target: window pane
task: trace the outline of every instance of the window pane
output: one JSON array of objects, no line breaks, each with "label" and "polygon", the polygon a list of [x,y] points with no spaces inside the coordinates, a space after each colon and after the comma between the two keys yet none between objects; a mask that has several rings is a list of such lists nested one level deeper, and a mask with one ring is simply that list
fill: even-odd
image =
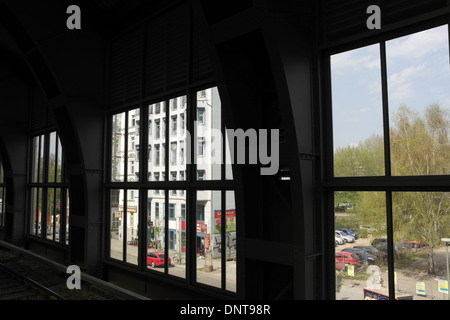
[{"label": "window pane", "polygon": [[169,194],[169,224],[168,228],[169,232],[169,255],[170,257],[169,274],[183,278],[186,278],[186,199],[185,192],[181,190],[171,190]]},{"label": "window pane", "polygon": [[441,238],[450,238],[450,193],[446,192],[395,192],[393,196],[393,210],[395,253],[396,298],[407,296],[411,297],[415,300],[448,300],[448,289],[446,247]]},{"label": "window pane", "polygon": [[221,191],[214,191],[204,190],[202,191],[197,191],[197,235],[196,239],[197,261],[197,282],[220,288],[222,287],[222,259],[221,252],[222,248],[221,243],[220,224],[218,231],[215,216],[220,215],[222,211],[222,202]]},{"label": "window pane", "polygon": [[223,161],[223,140],[222,127],[221,104],[218,89],[215,87],[210,89],[202,90],[197,93],[197,133],[195,148],[196,146],[196,157],[197,169],[205,171],[204,180],[216,180],[221,179],[221,173]]},{"label": "window pane", "polygon": [[119,260],[123,260],[124,238],[124,225],[123,221],[124,217],[123,207],[125,195],[124,190],[117,190],[115,189],[110,191],[110,197],[111,201],[110,206],[111,211],[110,212],[110,257]]},{"label": "window pane", "polygon": [[368,176],[379,176],[385,174],[384,161],[383,128],[382,97],[380,57],[380,50],[377,44],[331,56],[333,128],[334,148],[334,176],[339,177]]},{"label": "window pane", "polygon": [[373,292],[382,294],[385,298],[389,298],[387,264],[386,202],[386,196],[384,192],[335,192],[335,257],[337,300],[356,300],[369,299]]},{"label": "window pane", "polygon": [[55,191],[56,192],[55,199],[55,216],[54,220],[55,238],[54,240],[59,241],[61,240],[61,209],[62,203],[61,201],[62,193],[60,188],[56,188]]},{"label": "window pane", "polygon": [[165,202],[165,191],[161,190],[156,197],[152,189],[148,191],[147,208],[147,217],[150,218],[149,229],[147,233],[150,236],[147,251],[147,267],[160,272],[165,272],[165,266],[167,258],[165,255],[165,208],[164,210]]},{"label": "window pane", "polygon": [[42,233],[42,223],[41,218],[42,220],[43,200],[43,188],[34,188],[35,192],[35,200],[36,200],[34,208],[35,219],[34,220],[34,234],[40,236]]},{"label": "window pane", "polygon": [[56,137],[56,132],[51,132],[49,136],[49,145],[48,166],[48,182],[55,182],[56,180],[56,160],[57,162],[56,155],[56,142],[57,144]]},{"label": "window pane", "polygon": [[48,240],[54,240],[54,227],[55,199],[55,189],[51,188],[48,188],[47,191],[47,230],[46,235]]},{"label": "window pane", "polygon": [[[236,292],[236,274],[237,270],[236,265],[236,258],[237,254],[236,247],[237,215],[236,214],[235,195],[235,191],[226,191],[226,242],[226,274],[226,290]],[[216,222],[216,227],[218,222],[217,219],[219,217],[215,216]],[[216,229],[220,230],[220,226]]]},{"label": "window pane", "polygon": [[62,172],[63,168],[62,159],[62,147],[60,138],[58,136],[57,143],[57,149],[56,170],[57,178],[56,182],[62,182]]},{"label": "window pane", "polygon": [[65,193],[66,193],[66,205],[65,203],[66,211],[66,222],[65,220],[66,226],[66,236],[65,240],[66,244],[69,244],[69,239],[70,231],[69,227],[70,209],[70,194],[68,188]]},{"label": "window pane", "polygon": [[[229,138],[227,134],[225,134],[225,144],[226,142],[225,151],[225,179],[228,180],[233,180],[233,174],[232,165],[231,154]],[[235,153],[235,151],[232,152]]]},{"label": "window pane", "polygon": [[113,116],[112,119],[112,143],[111,166],[111,180],[114,182],[119,182],[124,181],[124,168],[125,168],[123,159],[125,154],[125,142],[124,138],[125,132],[125,113],[121,113]]},{"label": "window pane", "polygon": [[155,172],[165,171],[165,142],[166,134],[165,130],[166,126],[166,113],[165,102],[159,102],[149,106],[148,135],[148,144],[147,148],[148,158],[148,164],[147,181],[162,181],[162,175],[157,177],[155,176]]},{"label": "window pane", "polygon": [[30,234],[35,235],[37,234],[37,229],[38,209],[37,202],[38,204],[38,188],[32,188],[31,191],[31,213]]},{"label": "window pane", "polygon": [[126,236],[126,254],[126,262],[134,264],[138,264],[138,234],[139,212],[139,190],[127,190],[127,200],[126,219],[127,223]]},{"label": "window pane", "polygon": [[127,177],[127,181],[133,182],[135,181],[139,181],[139,167],[140,161],[139,157],[140,145],[140,109],[135,109],[128,112],[128,119],[129,123],[128,132],[128,165],[127,170],[128,172]]},{"label": "window pane", "polygon": [[186,129],[185,117],[186,109],[186,96],[182,96],[170,100],[169,102],[172,107],[170,115],[171,119],[169,155],[169,170],[171,174],[170,180],[184,180],[184,176],[179,175],[179,171],[186,172],[186,163],[187,165],[185,147],[188,144],[186,140],[191,138]]},{"label": "window pane", "polygon": [[32,140],[32,175],[31,182],[38,182],[39,176],[39,152],[39,148],[40,138],[35,136]]},{"label": "window pane", "polygon": [[387,42],[386,47],[387,52],[391,140],[392,174],[397,176],[414,175],[446,175],[450,173],[450,147],[449,140],[450,118],[450,86],[448,26],[443,26],[395,39]]},{"label": "window pane", "polygon": [[44,180],[44,165],[45,161],[44,157],[45,143],[45,136],[43,135],[41,136],[40,137],[40,143],[39,148],[40,146],[39,155],[39,175],[39,179],[38,181],[42,183],[42,182],[46,182]]}]

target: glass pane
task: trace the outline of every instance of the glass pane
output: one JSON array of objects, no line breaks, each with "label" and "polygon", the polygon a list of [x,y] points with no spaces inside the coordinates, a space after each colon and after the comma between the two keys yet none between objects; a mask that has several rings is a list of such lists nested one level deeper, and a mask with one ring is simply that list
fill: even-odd
[{"label": "glass pane", "polygon": [[[163,176],[159,173],[165,170],[165,153],[166,123],[166,111],[165,102],[159,102],[154,104],[149,105],[148,140],[148,146],[147,150],[148,154],[148,168],[147,177],[148,181],[162,181]],[[158,172],[157,176],[154,175]]]},{"label": "glass pane", "polygon": [[397,299],[412,297],[415,300],[448,300],[447,250],[446,243],[441,239],[450,237],[450,193],[446,192],[395,192],[393,196],[393,211],[395,254],[395,270],[396,288],[395,293]]},{"label": "glass pane", "polygon": [[42,234],[42,220],[43,200],[43,188],[37,188],[35,189],[37,194],[35,211],[36,217],[35,223],[36,225],[36,229],[37,229],[35,234],[39,236]]},{"label": "glass pane", "polygon": [[334,176],[339,177],[370,176],[380,176],[385,174],[384,161],[383,128],[382,94],[381,79],[380,52],[379,45],[374,45],[334,55],[331,58],[332,96],[334,152]]},{"label": "glass pane", "polygon": [[442,26],[389,41],[386,45],[387,54],[391,137],[392,175],[398,176],[413,175],[450,175],[449,159],[450,155],[449,141],[450,117],[450,87],[448,26]]},{"label": "glass pane", "polygon": [[128,166],[127,170],[128,172],[127,177],[127,181],[133,182],[135,181],[139,181],[139,168],[140,160],[139,162],[140,146],[140,109],[135,109],[128,112],[128,119],[129,123],[128,130]]},{"label": "glass pane", "polygon": [[371,299],[377,295],[381,299],[389,299],[389,293],[387,265],[386,196],[384,192],[335,192],[335,257],[336,279],[336,300],[356,300]]},{"label": "glass pane", "polygon": [[55,217],[54,221],[55,235],[55,239],[53,240],[60,241],[61,239],[61,204],[62,206],[61,198],[62,194],[60,188],[56,188],[55,191],[56,191],[55,200]]},{"label": "glass pane", "polygon": [[39,159],[39,182],[45,182],[44,179],[44,159],[45,141],[45,137],[43,134],[40,138],[40,142]]},{"label": "glass pane", "polygon": [[115,182],[119,182],[124,181],[124,163],[123,159],[125,155],[125,142],[124,138],[125,132],[125,113],[121,113],[113,116],[112,119],[112,138],[111,171],[111,181]]},{"label": "glass pane", "polygon": [[63,168],[62,161],[62,152],[63,154],[62,148],[61,141],[58,136],[57,143],[57,149],[56,170],[57,178],[56,182],[62,182],[62,172]]},{"label": "glass pane", "polygon": [[[185,180],[184,175],[187,163],[186,158],[185,146],[188,145],[186,140],[188,136],[188,133],[186,129],[186,96],[182,96],[170,100],[169,102],[171,106],[170,117],[170,130],[169,135],[170,139],[169,154],[169,169],[170,175],[169,179],[174,181],[179,180]],[[181,176],[180,172],[184,172]]]},{"label": "glass pane", "polygon": [[46,214],[47,220],[47,228],[46,235],[47,239],[52,240],[54,239],[54,222],[55,222],[54,218],[55,208],[55,189],[51,188],[48,188],[47,191],[47,216]]},{"label": "glass pane", "polygon": [[222,126],[221,103],[218,90],[215,86],[214,88],[203,90],[197,92],[197,108],[196,135],[195,150],[197,169],[204,173],[200,180],[216,180],[221,179],[221,173],[223,161],[223,141]]},{"label": "glass pane", "polygon": [[32,177],[31,181],[34,182],[38,182],[39,176],[39,155],[40,137],[34,137],[32,140]]},{"label": "glass pane", "polygon": [[165,272],[166,257],[165,254],[165,208],[164,210],[165,202],[165,191],[161,190],[156,196],[152,189],[148,191],[147,208],[147,215],[149,222],[149,229],[147,233],[149,237],[147,252],[147,267],[156,271]]},{"label": "glass pane", "polygon": [[123,190],[119,190],[115,189],[110,191],[110,200],[111,198],[110,208],[110,257],[119,260],[123,260],[124,238],[124,225],[123,220],[125,216],[123,211],[125,194]]},{"label": "glass pane", "polygon": [[127,200],[126,219],[127,223],[126,236],[126,262],[134,264],[138,264],[138,234],[139,212],[139,190],[127,190]]},{"label": "glass pane", "polygon": [[49,136],[49,145],[48,166],[48,182],[55,182],[56,180],[56,160],[57,162],[56,155],[56,132],[51,132]]},{"label": "glass pane", "polygon": [[68,189],[66,191],[66,228],[66,241],[65,239],[66,244],[69,244],[69,239],[70,231],[69,227],[70,209],[70,193]]},{"label": "glass pane", "polygon": [[[226,280],[226,287],[225,289],[236,293],[236,274],[237,270],[236,261],[237,254],[236,247],[236,241],[237,221],[235,199],[235,191],[226,191],[226,249],[226,274],[225,272]],[[216,226],[218,217],[215,215],[216,222]]]},{"label": "glass pane", "polygon": [[37,205],[38,193],[38,188],[31,188],[31,213],[30,234],[35,235],[37,234],[37,227],[38,209]]},{"label": "glass pane", "polygon": [[[228,180],[233,180],[233,176],[232,163],[231,155],[232,153],[230,149],[230,143],[229,138],[227,134],[225,134],[225,144],[226,142],[225,151],[225,179]],[[233,155],[235,152],[236,151],[233,151]]]},{"label": "glass pane", "polygon": [[3,165],[0,161],[0,184],[6,183],[5,182],[4,175],[4,170]]},{"label": "glass pane", "polygon": [[186,277],[186,207],[186,192],[179,190],[171,190],[169,193],[169,224],[168,228],[169,236],[169,254],[170,258],[169,263],[169,274],[183,278]]},{"label": "glass pane", "polygon": [[220,288],[222,287],[222,257],[221,253],[222,247],[222,241],[220,231],[220,225],[217,225],[215,215],[220,216],[222,211],[222,200],[221,191],[214,191],[205,190],[201,191],[197,191],[196,220],[197,230],[196,244],[197,260],[197,282]]}]

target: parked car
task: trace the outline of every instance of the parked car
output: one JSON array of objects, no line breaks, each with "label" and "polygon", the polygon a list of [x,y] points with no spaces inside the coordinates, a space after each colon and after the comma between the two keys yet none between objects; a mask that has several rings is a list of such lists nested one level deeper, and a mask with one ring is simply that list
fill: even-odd
[{"label": "parked car", "polygon": [[338,230],[335,230],[336,233],[340,235],[340,236],[346,240],[346,242],[351,243],[352,243],[356,240],[355,239],[354,237],[347,234],[342,231]]},{"label": "parked car", "polygon": [[[155,267],[164,266],[165,262],[165,254],[162,252],[158,252],[156,253],[148,253],[147,258],[147,265],[152,265],[150,266]],[[171,263],[171,259],[169,256],[168,261],[169,266]]]},{"label": "parked car", "polygon": [[411,248],[421,248],[425,247],[429,245],[427,242],[425,242],[414,240],[408,240],[406,241],[402,241],[401,243],[410,247]]},{"label": "parked car", "polygon": [[344,232],[346,234],[351,236],[355,238],[356,241],[359,237],[357,233],[349,229],[345,228],[339,228],[337,229],[336,230]]},{"label": "parked car", "polygon": [[346,248],[341,251],[346,252],[351,252],[356,254],[360,259],[362,263],[369,265],[375,264],[376,260],[376,256],[373,255],[361,249],[353,248]]},{"label": "parked car", "polygon": [[361,265],[361,261],[359,257],[354,253],[350,252],[340,251],[342,252],[337,252],[335,256],[336,256],[336,260],[345,264],[350,264],[356,267],[358,267]]},{"label": "parked car", "polygon": [[380,248],[382,247],[384,248],[387,244],[387,239],[385,238],[375,238],[371,243],[372,246],[376,248]]},{"label": "parked car", "polygon": [[335,239],[340,243],[338,244],[343,244],[347,243],[347,240],[344,238],[339,234],[335,232]]},{"label": "parked car", "polygon": [[336,245],[340,245],[344,244],[344,239],[342,237],[335,235],[335,243]]},{"label": "parked car", "polygon": [[383,260],[387,260],[387,253],[379,250],[374,247],[370,246],[354,246],[355,250],[356,249],[362,250],[378,258]]},{"label": "parked car", "polygon": [[347,266],[351,263],[345,263],[340,261],[336,259],[335,262],[335,266],[336,270],[342,270],[342,269],[346,270],[347,268]]}]

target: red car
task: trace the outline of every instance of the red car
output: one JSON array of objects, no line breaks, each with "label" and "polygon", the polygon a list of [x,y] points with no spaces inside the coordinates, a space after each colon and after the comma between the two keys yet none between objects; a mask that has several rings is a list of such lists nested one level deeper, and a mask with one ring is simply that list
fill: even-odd
[{"label": "red car", "polygon": [[342,262],[341,262],[337,260],[335,262],[335,266],[336,270],[340,270],[344,269],[345,270],[347,266],[347,265]]},{"label": "red car", "polygon": [[413,240],[409,240],[411,241],[402,241],[402,244],[404,244],[412,248],[421,248],[429,245],[427,244],[429,243],[425,242]]},{"label": "red car", "polygon": [[[157,253],[148,253],[147,258],[147,264],[152,266],[153,267],[160,266],[164,266],[165,260],[165,255],[163,252],[159,252]],[[171,259],[169,256],[168,262],[169,266],[171,263]]]},{"label": "red car", "polygon": [[346,265],[350,264],[354,266],[358,266],[360,265],[360,261],[359,257],[355,254],[351,252],[337,252],[336,255],[336,260],[344,265]]}]

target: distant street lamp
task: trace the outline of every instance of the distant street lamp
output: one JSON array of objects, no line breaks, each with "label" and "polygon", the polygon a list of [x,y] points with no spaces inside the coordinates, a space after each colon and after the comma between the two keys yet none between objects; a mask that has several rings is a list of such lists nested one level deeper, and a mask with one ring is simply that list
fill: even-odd
[{"label": "distant street lamp", "polygon": [[448,300],[450,300],[450,293],[448,292],[450,284],[450,280],[449,263],[448,248],[450,244],[450,238],[442,238],[441,241],[445,242],[446,246],[446,255],[447,273],[447,292]]}]

